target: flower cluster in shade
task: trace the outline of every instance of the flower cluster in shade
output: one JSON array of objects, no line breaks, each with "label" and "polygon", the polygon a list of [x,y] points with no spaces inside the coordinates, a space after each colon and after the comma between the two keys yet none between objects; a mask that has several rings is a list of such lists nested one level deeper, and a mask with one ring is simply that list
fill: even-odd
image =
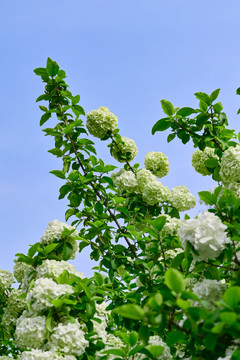
[{"label": "flower cluster in shade", "polygon": [[199,281],[195,284],[194,285],[192,290],[195,295],[197,295],[200,300],[204,300],[210,302],[218,301],[222,297],[223,293],[226,289],[226,284],[220,281],[209,279],[204,279],[201,281]]},{"label": "flower cluster in shade", "polygon": [[169,202],[173,206],[179,211],[183,211],[188,210],[194,207],[196,203],[195,197],[191,194],[187,188],[183,186],[179,186],[174,188],[170,191],[168,187],[163,185],[150,170],[143,168],[135,174],[132,171],[128,171],[124,169],[112,173],[111,176],[115,185],[118,189],[119,195],[128,195],[132,193],[139,194],[141,195],[144,202],[149,205],[154,205],[160,203]]},{"label": "flower cluster in shade", "polygon": [[111,155],[118,161],[122,163],[126,162],[126,160],[128,161],[132,161],[136,156],[138,152],[138,149],[134,140],[126,137],[121,137],[121,141],[117,143],[115,143],[112,147]]},{"label": "flower cluster in shade", "polygon": [[205,210],[204,213],[199,214],[196,219],[192,219],[184,220],[178,231],[180,240],[184,249],[185,249],[188,242],[190,243],[195,251],[193,251],[193,256],[195,260],[200,261],[210,259],[216,259],[221,253],[225,248],[226,244],[227,244],[231,241],[227,236],[226,230],[227,228],[216,215]]},{"label": "flower cluster in shade", "polygon": [[62,239],[63,235],[62,235],[65,229],[72,231],[74,232],[68,237],[67,242],[71,245],[73,249],[73,254],[72,252],[71,260],[75,258],[78,251],[78,244],[77,239],[73,238],[78,236],[78,232],[77,231],[74,227],[67,224],[63,222],[61,222],[57,220],[53,220],[53,221],[49,223],[47,228],[44,233],[41,239],[42,244],[47,245],[55,242],[59,242]]},{"label": "flower cluster in shade", "polygon": [[14,281],[14,278],[11,272],[6,270],[0,270],[0,293],[4,292],[6,290],[11,286]]},{"label": "flower cluster in shade", "polygon": [[161,152],[157,152],[151,151],[153,152],[150,152],[145,155],[144,164],[144,165],[146,169],[151,171],[153,174],[159,178],[163,177],[167,175],[169,171],[169,161],[167,156]]},{"label": "flower cluster in shade", "polygon": [[214,149],[212,148],[207,147],[203,150],[198,149],[193,153],[192,158],[192,166],[194,167],[195,171],[203,175],[203,176],[210,175],[211,173],[206,166],[205,163],[206,160],[213,159],[219,160],[219,157],[214,153]]},{"label": "flower cluster in shade", "polygon": [[97,110],[93,110],[89,112],[88,111],[86,125],[88,130],[90,134],[101,139],[104,139],[109,131],[113,131],[117,126],[118,124],[118,120],[117,116],[110,112],[108,108],[106,107],[100,106]]},{"label": "flower cluster in shade", "polygon": [[[149,346],[160,346],[164,349],[163,350],[162,354],[156,357],[155,358],[155,359],[164,360],[172,360],[173,358],[170,352],[170,350],[166,343],[158,336],[156,335],[154,336],[150,336],[149,339],[148,344],[146,347],[148,350]],[[132,356],[130,359],[139,360],[146,359],[146,355],[142,354],[135,354],[133,358]]]}]

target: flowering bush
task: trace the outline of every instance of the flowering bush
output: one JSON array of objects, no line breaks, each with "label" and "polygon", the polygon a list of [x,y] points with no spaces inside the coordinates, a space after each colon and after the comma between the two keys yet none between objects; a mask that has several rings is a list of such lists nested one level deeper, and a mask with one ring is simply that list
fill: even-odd
[{"label": "flowering bush", "polygon": [[[97,158],[94,143],[85,136],[86,132],[81,116],[86,114],[79,104],[80,96],[73,96],[64,80],[66,75],[55,62],[48,58],[46,68],[36,68],[35,73],[40,76],[45,84],[45,91],[36,101],[48,101],[48,107],[40,105],[43,114],[40,121],[41,126],[55,113],[58,121],[55,127],[43,129],[46,135],[54,137],[56,147],[49,152],[63,160],[63,168],[50,172],[66,182],[60,187],[59,199],[67,197],[68,207],[65,215],[66,221],[72,219],[71,225],[55,220],[50,222],[40,241],[30,247],[27,254],[17,254],[14,269],[14,275],[18,285],[17,289],[12,288],[13,276],[9,271],[0,270],[0,359],[41,360],[47,359],[66,360],[121,360],[171,359],[202,360],[240,359],[239,319],[240,291],[240,224],[239,171],[240,167],[239,146],[235,132],[226,128],[227,119],[220,102],[215,102],[219,94],[219,88],[210,94],[195,93],[199,103],[196,109],[188,107],[176,108],[167,100],[160,101],[165,115],[153,126],[152,133],[169,129],[168,142],[177,137],[185,144],[191,139],[196,149],[192,160],[195,170],[203,175],[211,176],[218,183],[214,191],[200,191],[199,196],[208,209],[191,219],[187,214],[181,217],[179,213],[193,208],[197,201],[184,185],[170,189],[156,179],[168,174],[169,168],[168,158],[161,152],[150,152],[146,155],[143,169],[139,169],[139,164],[130,164],[138,151],[135,142],[120,135],[117,126],[117,117],[104,107],[88,112],[86,123],[89,133],[109,142],[110,152],[124,167],[113,173],[114,167]],[[91,249],[90,257],[99,263],[94,274],[89,280],[67,261],[74,258],[77,252],[83,252],[86,246]]]}]

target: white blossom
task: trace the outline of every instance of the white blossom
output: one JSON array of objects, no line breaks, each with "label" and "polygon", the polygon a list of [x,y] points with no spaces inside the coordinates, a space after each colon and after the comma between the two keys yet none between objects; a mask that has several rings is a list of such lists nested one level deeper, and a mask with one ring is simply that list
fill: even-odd
[{"label": "white blossom", "polygon": [[20,298],[18,296],[22,295],[22,291],[19,289],[13,289],[10,293],[8,297],[6,309],[5,307],[4,312],[2,319],[2,324],[6,329],[7,331],[11,331],[16,324],[17,319],[20,313],[25,309],[26,303],[26,299]]},{"label": "white blossom", "polygon": [[136,174],[136,178],[139,188],[143,191],[145,187],[148,183],[152,181],[156,181],[157,178],[151,171],[144,168],[142,169],[140,169]]},{"label": "white blossom", "polygon": [[125,192],[129,194],[137,191],[138,184],[136,179],[135,176],[132,171],[124,171],[126,170],[117,172],[120,174],[117,177],[115,173],[115,177],[113,174],[113,181],[115,185],[118,189],[119,193],[121,194]]},{"label": "white blossom", "polygon": [[169,171],[169,161],[167,156],[161,152],[155,152],[154,151],[147,153],[145,156],[144,164],[146,169],[151,171],[153,174],[159,178],[163,177],[167,175]]},{"label": "white blossom", "polygon": [[160,182],[156,180],[157,181],[152,181],[145,185],[142,195],[143,197],[143,201],[149,205],[154,205],[160,202],[161,203],[165,202],[168,200],[169,196],[169,188],[165,186]]},{"label": "white blossom", "polygon": [[23,279],[29,275],[34,269],[32,266],[26,263],[22,262],[16,262],[13,269],[14,276],[16,280],[20,283],[22,283]]},{"label": "white blossom", "polygon": [[60,355],[56,352],[50,351],[43,351],[38,349],[34,349],[30,351],[24,351],[20,356],[19,360],[62,360],[77,360],[75,356],[67,355]]},{"label": "white blossom", "polygon": [[14,279],[13,275],[10,271],[4,270],[0,270],[0,292],[4,292],[5,290],[9,289],[14,281]]},{"label": "white blossom", "polygon": [[46,316],[26,317],[25,318],[25,314],[19,317],[17,321],[15,334],[15,338],[17,346],[24,349],[41,348],[47,336],[46,323]]},{"label": "white blossom", "polygon": [[[156,336],[151,336],[150,335],[148,344],[146,348],[148,349],[149,346],[161,346],[164,348],[162,354],[157,357],[156,358],[156,359],[163,360],[172,360],[173,358],[170,352],[170,350],[166,343],[164,343],[162,339],[159,336],[155,335]],[[141,360],[146,358],[146,355],[138,353],[137,353],[133,356],[135,357],[132,356],[128,359],[132,360]]]},{"label": "white blossom", "polygon": [[56,278],[59,276],[66,270],[71,274],[77,276],[81,278],[84,278],[83,273],[77,271],[77,270],[74,265],[73,265],[66,261],[48,260],[48,259],[43,261],[43,263],[36,268],[37,274],[36,279],[43,278]]},{"label": "white blossom", "polygon": [[163,214],[165,215],[160,215],[159,217],[163,216],[166,217],[166,223],[165,223],[163,228],[161,231],[161,236],[163,237],[172,236],[176,236],[179,228],[181,224],[181,220],[177,218],[169,216],[168,214]]},{"label": "white blossom", "polygon": [[224,249],[226,244],[230,242],[225,231],[227,226],[223,224],[219,218],[214,214],[204,210],[204,214],[199,214],[197,218],[193,219],[184,220],[178,231],[180,241],[185,249],[187,242],[190,242],[199,255],[193,254],[194,258],[199,261],[203,260],[212,259],[216,259]]},{"label": "white blossom", "polygon": [[219,301],[223,293],[226,289],[226,284],[225,284],[220,281],[209,279],[203,279],[202,281],[198,281],[193,287],[192,292],[200,298],[198,299],[205,300],[210,302]]},{"label": "white blossom", "polygon": [[194,167],[195,171],[203,175],[203,176],[210,175],[211,173],[207,168],[205,164],[205,161],[210,159],[214,159],[219,160],[219,158],[214,152],[214,150],[215,149],[206,147],[204,150],[197,149],[193,154],[192,157],[192,166]]},{"label": "white blossom", "polygon": [[240,145],[235,146],[237,147],[231,147],[224,151],[223,155],[221,159],[220,170],[220,177],[221,175],[223,181],[226,182],[233,182],[240,181]]},{"label": "white blossom", "polygon": [[77,321],[74,323],[70,323],[64,324],[60,323],[54,328],[49,341],[47,345],[51,349],[59,350],[69,355],[73,355],[78,356],[82,355],[85,351],[86,347],[88,347],[89,343],[85,338],[85,334]]},{"label": "white blossom", "polygon": [[195,206],[196,204],[196,199],[194,195],[190,193],[188,189],[184,186],[178,186],[171,189],[169,197],[169,201],[173,207],[174,206],[178,211],[184,211],[189,210]]},{"label": "white blossom", "polygon": [[126,162],[126,160],[122,158],[121,159],[121,155],[124,155],[128,161],[132,161],[136,156],[138,152],[138,149],[134,140],[126,137],[122,137],[121,140],[122,141],[118,143],[113,145],[112,150],[112,156],[118,161],[124,163],[122,162]]},{"label": "white blossom", "polygon": [[116,128],[118,124],[118,120],[117,116],[110,112],[108,108],[106,107],[100,106],[97,110],[93,110],[89,112],[88,111],[86,125],[88,130],[90,134],[101,139],[102,139],[107,135],[108,131],[112,131]]}]

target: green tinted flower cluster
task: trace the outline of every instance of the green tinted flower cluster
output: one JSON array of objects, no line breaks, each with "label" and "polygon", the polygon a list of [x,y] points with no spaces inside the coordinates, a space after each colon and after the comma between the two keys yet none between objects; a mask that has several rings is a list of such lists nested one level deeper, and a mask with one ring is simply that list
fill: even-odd
[{"label": "green tinted flower cluster", "polygon": [[113,145],[112,150],[112,156],[118,161],[122,163],[127,161],[131,161],[134,159],[138,152],[138,149],[134,140],[131,139],[126,137],[122,137],[121,139],[122,141],[118,143]]},{"label": "green tinted flower cluster", "polygon": [[240,145],[235,146],[237,147],[231,147],[225,151],[222,157],[220,167],[220,177],[221,175],[223,181],[226,182],[233,182],[240,181]]},{"label": "green tinted flower cluster", "polygon": [[178,187],[174,187],[170,192],[169,201],[173,207],[174,207],[179,211],[185,211],[195,207],[196,203],[196,199],[194,195],[190,193],[188,189],[184,186],[176,186]]},{"label": "green tinted flower cluster", "polygon": [[219,160],[218,156],[214,153],[214,149],[206,147],[203,151],[198,149],[193,153],[192,158],[192,166],[194,167],[195,171],[203,175],[204,176],[209,175],[211,174],[209,170],[207,168],[205,164],[205,161],[213,158]]},{"label": "green tinted flower cluster", "polygon": [[89,112],[88,111],[86,125],[88,130],[90,134],[101,139],[104,139],[109,131],[113,131],[117,126],[118,124],[118,120],[117,116],[110,112],[108,108],[106,107],[100,106],[97,110],[93,110]]},{"label": "green tinted flower cluster", "polygon": [[138,183],[133,172],[131,171],[126,171],[123,169],[122,169],[119,171],[111,174],[111,176],[116,187],[118,188],[119,194],[127,193],[127,194],[135,192],[137,192]]},{"label": "green tinted flower cluster", "polygon": [[144,164],[146,169],[151,171],[153,174],[159,178],[163,177],[167,175],[169,171],[169,161],[167,156],[161,152],[155,152],[154,151],[147,153],[145,156]]},{"label": "green tinted flower cluster", "polygon": [[152,174],[152,172],[144,168],[140,170],[136,173],[136,179],[140,190],[143,190],[148,183],[154,181],[156,181],[156,176]]},{"label": "green tinted flower cluster", "polygon": [[0,270],[0,293],[3,292],[9,288],[10,288],[11,284],[14,282],[14,278],[11,272],[10,271]]},{"label": "green tinted flower cluster", "polygon": [[160,182],[156,180],[157,181],[152,181],[147,184],[146,185],[142,193],[143,201],[149,205],[154,205],[160,202],[161,203],[165,202],[168,200],[170,191],[169,192],[169,188],[165,186]]}]

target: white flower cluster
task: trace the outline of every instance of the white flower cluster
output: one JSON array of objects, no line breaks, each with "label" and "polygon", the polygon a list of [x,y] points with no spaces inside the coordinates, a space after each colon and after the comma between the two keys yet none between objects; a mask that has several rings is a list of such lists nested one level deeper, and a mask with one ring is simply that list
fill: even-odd
[{"label": "white flower cluster", "polygon": [[[105,342],[105,348],[96,354],[96,358],[97,360],[104,356],[104,351],[111,349],[118,349],[123,347],[124,345],[121,339],[118,337],[110,333],[108,333]],[[108,355],[107,359],[110,360],[116,359],[115,358],[115,356],[113,355]]]},{"label": "white flower cluster", "polygon": [[41,311],[47,307],[49,307],[53,306],[48,298],[57,299],[58,297],[67,293],[70,294],[74,292],[72,286],[65,284],[58,284],[51,279],[47,278],[41,278],[36,280],[33,288],[28,293],[26,298],[28,302],[32,301],[32,309],[37,312]]},{"label": "white flower cluster", "polygon": [[162,237],[172,236],[176,236],[179,228],[181,224],[181,220],[177,218],[173,218],[170,216],[166,214],[164,215],[159,215],[161,216],[159,217],[164,216],[167,218],[166,224],[165,222],[163,229],[162,228],[161,233]]},{"label": "white flower cluster", "polygon": [[193,219],[184,220],[178,231],[180,241],[185,249],[187,242],[190,242],[195,250],[198,252],[198,256],[193,253],[194,258],[199,261],[203,260],[212,259],[216,259],[224,249],[226,244],[230,242],[225,231],[227,226],[223,224],[219,218],[215,215],[205,210],[203,214],[199,214],[197,218]]},{"label": "white flower cluster", "polygon": [[32,266],[27,264],[23,262],[16,262],[13,269],[14,276],[16,280],[20,283],[22,282],[25,277],[29,277],[27,276],[35,269]]},{"label": "white flower cluster", "polygon": [[205,161],[213,158],[219,160],[219,157],[214,153],[214,149],[206,147],[203,151],[199,149],[195,150],[192,156],[192,166],[194,167],[195,171],[203,175],[204,176],[209,175],[211,174],[207,168],[205,164]]},{"label": "white flower cluster", "polygon": [[[154,335],[156,336],[150,336],[148,344],[146,348],[148,349],[149,346],[161,346],[164,348],[162,353],[160,356],[156,357],[156,359],[167,360],[172,360],[173,358],[170,352],[170,350],[166,343],[164,343],[162,339],[158,336]],[[135,360],[141,360],[146,358],[146,355],[142,354],[135,354],[134,356],[130,357],[130,360],[134,359]]]},{"label": "white flower cluster", "polygon": [[167,175],[169,171],[169,161],[167,156],[161,152],[155,152],[154,151],[147,153],[145,156],[144,164],[146,169],[149,170],[155,175],[159,178],[163,177]]},{"label": "white flower cluster", "polygon": [[22,295],[22,291],[19,289],[13,289],[10,293],[8,297],[6,309],[5,307],[4,312],[2,319],[2,324],[6,329],[9,333],[11,331],[16,324],[17,319],[19,315],[25,308],[26,304],[26,300],[22,298],[19,298],[20,295]]},{"label": "white flower cluster", "polygon": [[109,312],[105,310],[108,305],[108,304],[104,302],[101,304],[96,304],[96,315],[95,313],[94,317],[99,319],[100,321],[101,319],[101,323],[97,322],[98,321],[93,320],[93,331],[96,332],[97,332],[99,338],[100,337],[105,343],[107,340],[107,335],[108,335],[106,330],[108,318],[109,318]]},{"label": "white flower cluster", "polygon": [[[46,245],[52,243],[56,241],[60,241],[62,237],[62,234],[65,228],[69,230],[71,230],[75,229],[75,230],[71,235],[71,237],[75,237],[79,235],[77,231],[74,227],[67,224],[63,222],[61,222],[57,220],[53,220],[53,221],[49,223],[47,228],[41,239],[41,242]],[[70,259],[74,259],[78,250],[78,244],[76,239],[70,238],[69,237],[68,242],[72,245],[73,249],[73,253]]]},{"label": "white flower cluster", "polygon": [[203,279],[203,281],[197,282],[193,287],[192,292],[200,298],[198,299],[205,300],[210,302],[219,301],[223,293],[226,289],[226,284],[225,284],[220,281],[208,279]]},{"label": "white flower cluster", "polygon": [[119,194],[123,194],[125,192],[128,194],[135,192],[137,192],[138,183],[133,172],[131,171],[127,171],[123,169],[120,169],[120,171],[112,173],[111,176],[116,187],[118,187]]},{"label": "white flower cluster", "polygon": [[168,201],[170,193],[169,188],[165,186],[160,182],[156,180],[157,181],[152,181],[146,184],[142,193],[143,201],[149,205],[154,205],[160,202],[161,203]]},{"label": "white flower cluster", "polygon": [[121,155],[127,158],[128,161],[132,161],[136,156],[138,152],[138,149],[134,140],[131,139],[126,137],[122,137],[121,140],[123,141],[116,144],[114,144],[112,148],[112,156],[118,161],[124,163],[122,162],[126,162],[126,160],[121,158]]},{"label": "white flower cluster", "polygon": [[223,183],[223,187],[221,192],[220,195],[221,197],[222,192],[224,189],[228,189],[232,191],[237,198],[240,198],[240,182],[229,182],[227,183]]},{"label": "white flower cluster", "polygon": [[30,351],[25,351],[20,355],[19,360],[77,360],[75,356],[67,355],[59,355],[58,353],[50,351],[43,351],[38,349],[34,349]]},{"label": "white flower cluster", "polygon": [[232,182],[240,181],[240,145],[235,146],[237,147],[231,147],[226,150],[223,154],[222,159],[221,157],[220,171],[220,175],[223,181],[225,182],[229,182],[229,180]]},{"label": "white flower cluster", "polygon": [[54,328],[50,339],[47,345],[50,349],[60,350],[66,354],[79,356],[83,354],[85,350],[89,343],[85,338],[85,334],[81,328],[79,323],[77,321],[74,323],[70,323],[64,324],[60,323]]},{"label": "white flower cluster", "polygon": [[88,111],[86,125],[88,130],[90,134],[103,140],[106,135],[107,135],[108,131],[112,131],[116,128],[118,124],[118,120],[117,116],[110,112],[108,108],[106,107],[100,106],[97,110],[93,110],[89,112]]},{"label": "white flower cluster", "polygon": [[84,278],[83,273],[77,271],[74,265],[71,264],[66,261],[48,260],[44,260],[42,264],[38,266],[36,270],[37,274],[36,279],[43,278],[56,278],[59,276],[66,270],[71,274],[77,276],[81,278]]},{"label": "white flower cluster", "polygon": [[5,290],[9,289],[14,281],[14,279],[13,275],[10,271],[4,270],[0,270],[0,293],[5,291]]},{"label": "white flower cluster", "polygon": [[174,187],[170,192],[169,199],[169,201],[173,207],[174,206],[177,210],[181,212],[182,211],[190,210],[192,207],[193,209],[196,204],[196,199],[194,195],[190,193],[188,189],[184,186],[176,186],[178,187]]},{"label": "white flower cluster", "polygon": [[145,187],[149,182],[156,181],[157,179],[157,178],[151,171],[144,168],[142,169],[141,169],[136,173],[136,177],[137,183],[139,187],[139,189],[143,191]]},{"label": "white flower cluster", "polygon": [[23,313],[17,320],[15,335],[15,339],[17,346],[23,349],[40,348],[43,346],[45,340],[47,335],[46,324],[46,316],[37,316],[27,317]]}]

